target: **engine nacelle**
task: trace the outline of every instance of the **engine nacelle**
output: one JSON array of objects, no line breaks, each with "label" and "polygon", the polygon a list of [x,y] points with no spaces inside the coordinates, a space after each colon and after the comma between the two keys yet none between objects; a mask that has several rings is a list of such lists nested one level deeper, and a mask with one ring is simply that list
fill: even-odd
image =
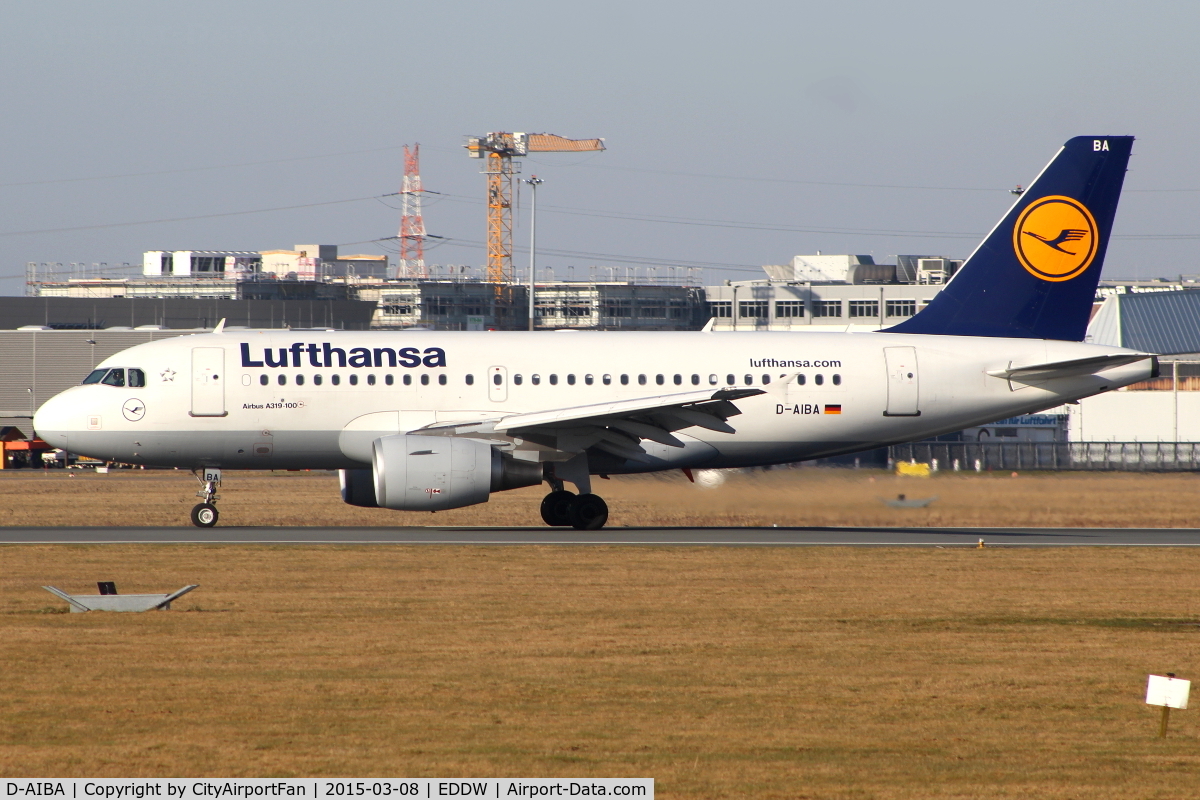
[{"label": "engine nacelle", "polygon": [[396,510],[436,511],[487,502],[490,492],[540,484],[543,470],[539,463],[518,461],[500,453],[487,441],[439,436],[400,435],[377,438],[373,444],[373,469],[374,501],[378,506]]}]

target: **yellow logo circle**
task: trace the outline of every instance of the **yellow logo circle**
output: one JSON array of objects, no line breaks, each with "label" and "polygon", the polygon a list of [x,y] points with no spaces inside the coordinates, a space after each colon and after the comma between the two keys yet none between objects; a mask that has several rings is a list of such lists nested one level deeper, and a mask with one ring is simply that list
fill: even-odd
[{"label": "yellow logo circle", "polygon": [[1067,281],[1083,273],[1093,261],[1098,248],[1098,229],[1092,214],[1081,202],[1065,196],[1048,196],[1036,200],[1024,209],[1014,226],[1013,235],[1014,249],[1018,259],[1027,271],[1039,278],[1048,281]]}]

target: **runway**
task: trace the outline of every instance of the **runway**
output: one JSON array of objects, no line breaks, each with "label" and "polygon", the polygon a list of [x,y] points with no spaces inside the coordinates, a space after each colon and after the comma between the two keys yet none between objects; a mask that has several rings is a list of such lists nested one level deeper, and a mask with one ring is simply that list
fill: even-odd
[{"label": "runway", "polygon": [[609,528],[592,532],[543,528],[415,527],[286,527],[217,527],[209,529],[186,527],[0,527],[0,544],[256,544],[548,546],[653,546],[676,547],[733,546],[977,547],[981,538],[987,547],[1051,547],[1074,546],[1182,547],[1200,546],[1200,529],[1129,528],[905,528],[901,527],[701,528]]}]

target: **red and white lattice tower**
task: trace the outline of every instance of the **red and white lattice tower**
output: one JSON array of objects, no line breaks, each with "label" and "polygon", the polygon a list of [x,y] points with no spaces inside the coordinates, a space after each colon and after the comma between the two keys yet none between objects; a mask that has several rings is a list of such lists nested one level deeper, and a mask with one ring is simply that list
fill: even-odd
[{"label": "red and white lattice tower", "polygon": [[400,194],[402,213],[399,233],[400,255],[397,274],[398,278],[427,278],[424,256],[424,244],[426,233],[422,213],[421,194],[423,190],[419,169],[419,143],[410,148],[404,145],[405,170]]}]

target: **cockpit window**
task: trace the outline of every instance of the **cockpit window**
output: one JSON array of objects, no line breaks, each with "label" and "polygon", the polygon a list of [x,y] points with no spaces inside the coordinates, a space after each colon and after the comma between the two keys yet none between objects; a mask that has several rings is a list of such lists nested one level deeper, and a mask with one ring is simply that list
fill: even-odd
[{"label": "cockpit window", "polygon": [[[100,384],[118,387],[126,387],[126,369],[122,368],[95,369],[84,379],[83,384]],[[128,386],[133,387],[142,387],[146,386],[144,370],[131,368],[128,370]]]}]

